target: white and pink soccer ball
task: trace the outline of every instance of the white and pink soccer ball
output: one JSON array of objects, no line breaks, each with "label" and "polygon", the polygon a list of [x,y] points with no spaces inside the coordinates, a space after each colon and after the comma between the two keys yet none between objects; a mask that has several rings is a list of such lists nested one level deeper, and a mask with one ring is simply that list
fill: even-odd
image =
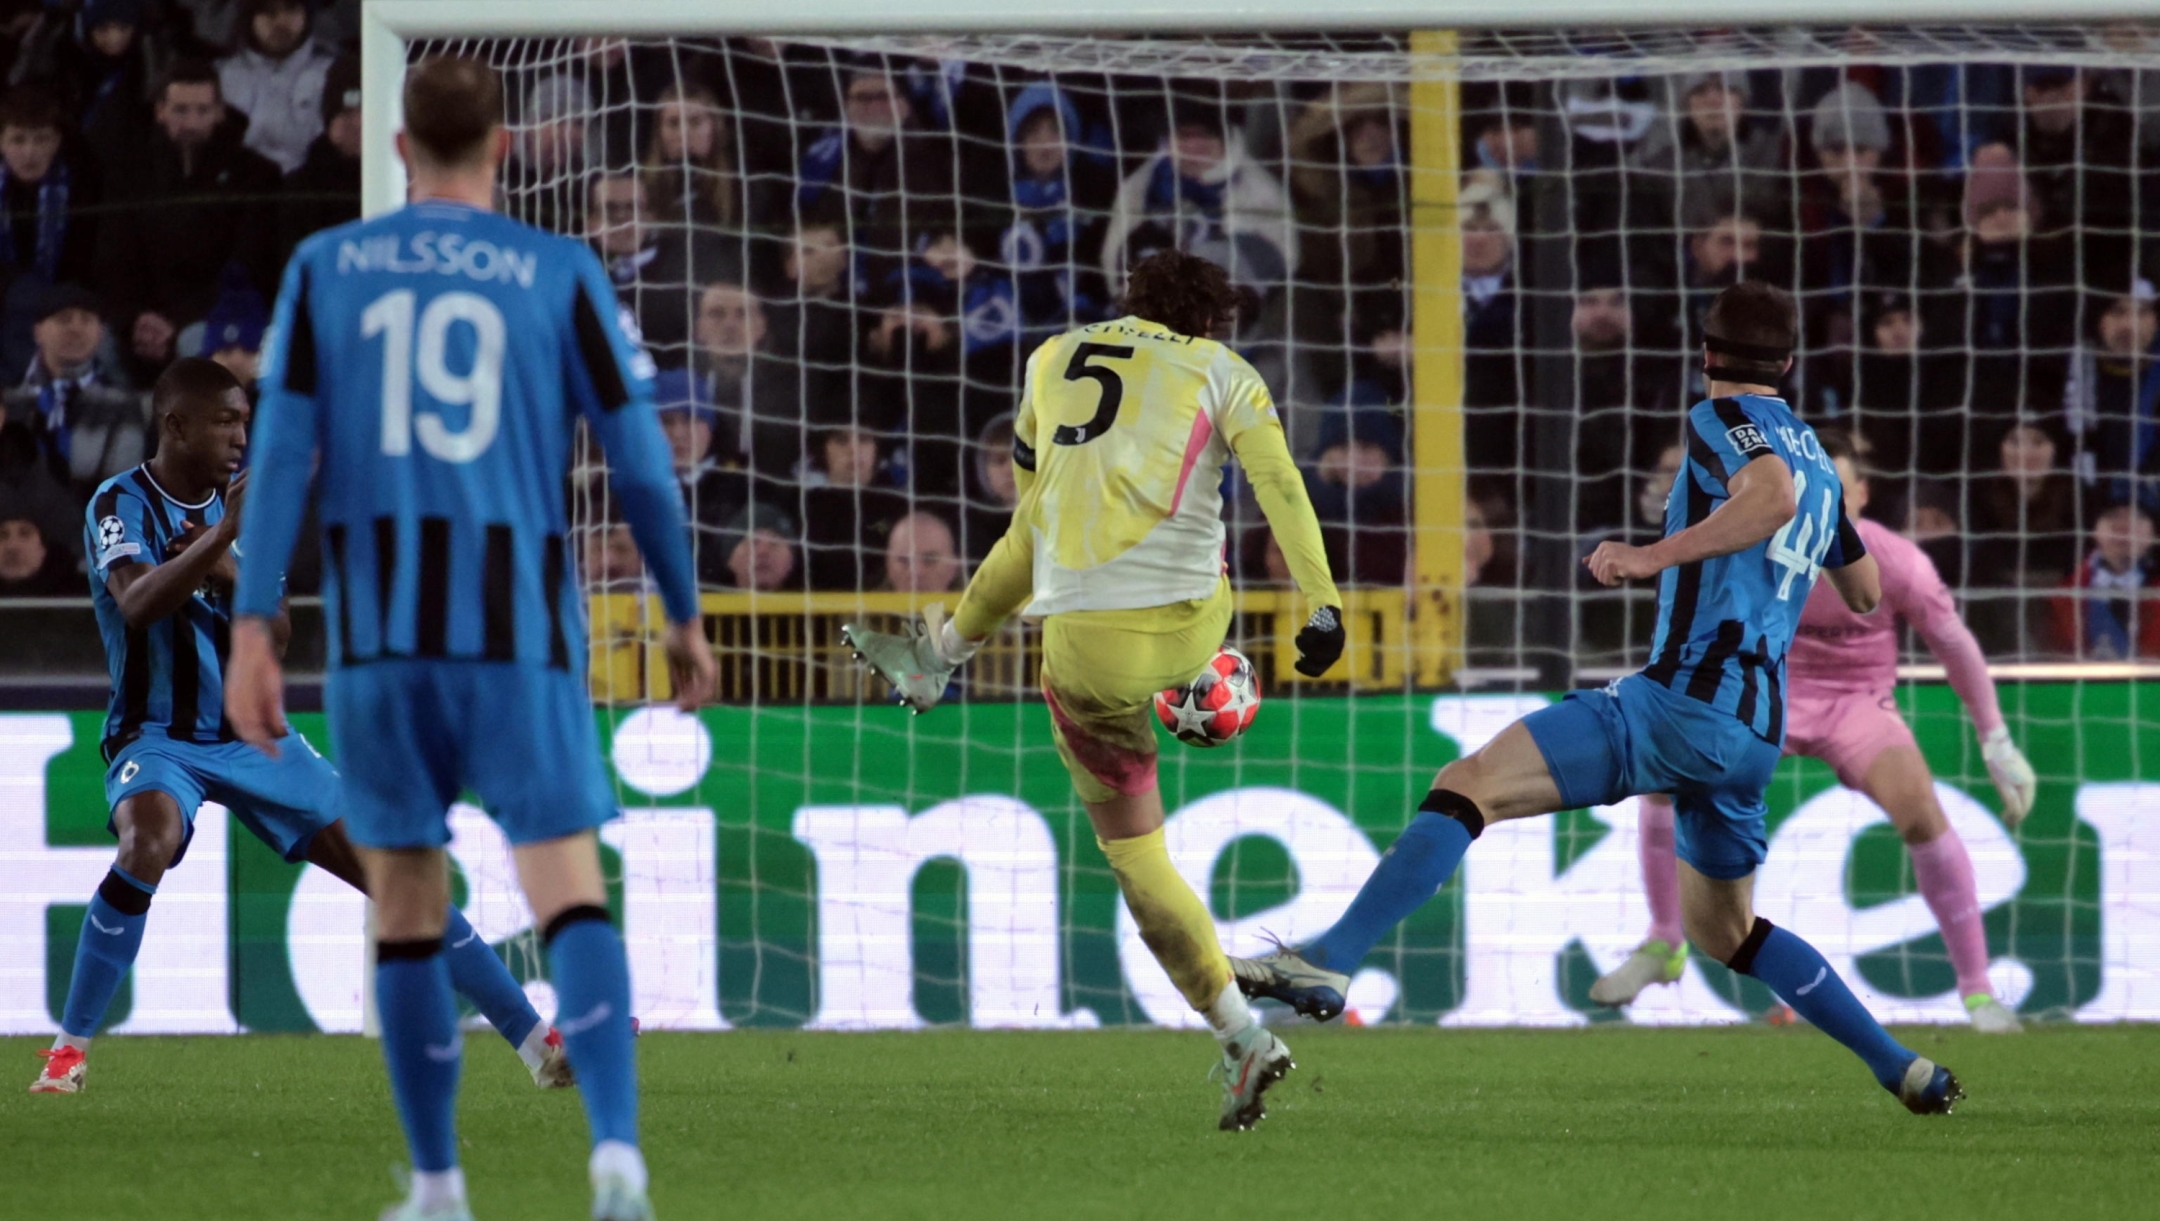
[{"label": "white and pink soccer ball", "polygon": [[1253,665],[1244,654],[1226,644],[1192,682],[1156,693],[1154,703],[1159,720],[1178,740],[1197,747],[1216,747],[1230,742],[1251,726],[1261,705],[1260,687]]}]

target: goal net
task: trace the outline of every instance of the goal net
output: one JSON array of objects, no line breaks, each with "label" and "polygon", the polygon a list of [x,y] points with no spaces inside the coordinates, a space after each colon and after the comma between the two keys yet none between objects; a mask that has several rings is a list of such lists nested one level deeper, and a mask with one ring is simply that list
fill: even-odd
[{"label": "goal net", "polygon": [[[910,719],[851,665],[837,628],[949,602],[1008,521],[1017,373],[1038,341],[1114,315],[1124,268],[1171,245],[1221,262],[1247,296],[1229,342],[1267,378],[1320,517],[1351,621],[1351,654],[1318,682],[1291,673],[1289,638],[1303,618],[1246,483],[1224,482],[1237,644],[1257,663],[1268,699],[1253,733],[1228,750],[1163,749],[1171,849],[1238,953],[1325,929],[1419,801],[1434,769],[1547,699],[1641,666],[1656,614],[1651,588],[1598,589],[1579,562],[1600,540],[1655,538],[1682,449],[1680,414],[1703,394],[1698,343],[1709,298],[1741,277],[1778,283],[1801,302],[1804,336],[1784,392],[1807,421],[1853,434],[1869,467],[1867,514],[1921,543],[1995,666],[2011,728],[2043,776],[2039,809],[2008,833],[1964,711],[1917,639],[1896,696],[1938,777],[1943,808],[1974,858],[1998,990],[2029,1014],[2160,1018],[2148,688],[2139,660],[2160,646],[2148,582],[2160,385],[2149,222],[2160,205],[2160,82],[2152,30],[2128,25],[1159,37],[1013,36],[414,38],[406,54],[477,54],[503,70],[516,147],[502,189],[510,214],[593,243],[654,359],[722,671],[722,704],[694,721],[658,708],[657,609],[594,452],[575,477],[577,568],[591,598],[592,681],[628,818],[604,833],[648,1026],[1062,1026],[1192,1020],[1137,938],[1050,741],[1031,626],[1012,624],[934,715]],[[1490,829],[1458,878],[1365,963],[1351,1000],[1362,1021],[1559,1024],[1606,1019],[1586,993],[1644,934],[1633,804]],[[1774,786],[1761,911],[1806,932],[1886,1017],[1959,1021],[1949,962],[1895,833],[1816,761],[1787,760]],[[499,842],[478,816],[460,820],[458,859],[475,922],[528,976],[540,975]],[[1639,1022],[1745,1021],[1773,998],[1707,962],[1631,1011]]]}]

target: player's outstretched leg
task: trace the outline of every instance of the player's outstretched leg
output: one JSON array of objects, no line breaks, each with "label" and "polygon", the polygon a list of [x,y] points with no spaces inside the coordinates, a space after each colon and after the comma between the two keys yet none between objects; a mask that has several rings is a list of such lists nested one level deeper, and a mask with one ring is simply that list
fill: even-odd
[{"label": "player's outstretched leg", "polygon": [[1956,974],[1958,991],[1974,1027],[1983,1033],[2015,1033],[2023,1029],[2014,1012],[1997,1000],[1987,974],[1989,959],[1985,928],[1972,863],[1961,838],[1947,820],[1934,791],[1932,775],[1916,745],[1902,744],[1883,749],[1868,764],[1860,788],[1886,812],[1906,843],[1920,891],[1936,919]]},{"label": "player's outstretched leg", "polygon": [[39,1052],[46,1062],[28,1090],[38,1093],[78,1093],[85,1087],[88,1049],[139,952],[157,883],[183,843],[186,826],[176,799],[165,793],[151,790],[118,803],[112,819],[121,844],[117,859],[90,901],[80,936],[59,1034],[51,1048]]},{"label": "player's outstretched leg", "polygon": [[[446,907],[443,953],[453,990],[468,999],[517,1053],[538,1086],[563,1089],[576,1083],[559,1035],[545,1025],[523,990],[488,943],[480,937],[454,903]],[[365,893],[366,881],[357,852],[341,820],[322,828],[308,841],[305,859]]]},{"label": "player's outstretched leg", "polygon": [[1501,820],[1545,813],[1560,807],[1561,796],[1531,729],[1519,720],[1479,751],[1442,768],[1415,818],[1390,847],[1337,923],[1306,945],[1231,963],[1246,996],[1272,998],[1318,1020],[1330,1020],[1344,1008],[1351,973],[1384,934],[1435,895],[1452,875],[1489,818]]},{"label": "player's outstretched leg", "polygon": [[1681,861],[1680,872],[1686,917],[1692,941],[1707,953],[1718,953],[1733,971],[1760,979],[1799,1015],[1858,1055],[1878,1081],[1915,1114],[1948,1114],[1965,1093],[1954,1073],[1904,1047],[1872,1016],[1817,950],[1793,933],[1752,914],[1752,875],[1730,880],[1710,878]]},{"label": "player's outstretched leg", "polygon": [[1638,798],[1638,852],[1645,894],[1651,913],[1651,925],[1644,941],[1619,968],[1599,978],[1589,991],[1591,1001],[1614,1008],[1631,1004],[1649,985],[1677,983],[1686,969],[1687,953],[1675,861],[1674,813],[1670,798],[1661,794]]}]

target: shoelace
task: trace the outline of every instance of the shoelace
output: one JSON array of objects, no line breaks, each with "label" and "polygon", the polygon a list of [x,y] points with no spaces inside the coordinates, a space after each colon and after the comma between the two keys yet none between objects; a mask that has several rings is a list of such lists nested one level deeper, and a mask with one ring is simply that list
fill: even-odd
[{"label": "shoelace", "polygon": [[80,1049],[72,1047],[39,1049],[36,1055],[48,1061],[43,1074],[49,1077],[63,1076],[86,1057]]}]

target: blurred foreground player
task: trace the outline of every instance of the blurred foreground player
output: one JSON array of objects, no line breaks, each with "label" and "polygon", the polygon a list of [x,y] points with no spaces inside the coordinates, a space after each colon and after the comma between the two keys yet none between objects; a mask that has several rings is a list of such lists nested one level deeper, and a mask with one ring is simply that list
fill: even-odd
[{"label": "blurred foreground player", "polygon": [[[298,733],[285,734],[278,757],[269,759],[237,740],[222,709],[235,568],[234,545],[246,476],[234,477],[246,450],[249,404],[237,379],[214,361],[190,358],[177,361],[158,379],[152,398],[159,439],[156,458],[106,481],[95,494],[86,521],[85,553],[91,558],[93,603],[107,650],[112,687],[103,743],[111,832],[120,840],[117,858],[86,911],[59,1034],[30,1092],[75,1093],[85,1088],[88,1049],[138,954],[158,884],[186,853],[202,803],[216,801],[286,861],[308,860],[365,892],[360,862],[340,820],[339,775]],[[446,906],[449,977],[519,1053],[542,1086],[568,1086],[573,1080],[560,1046],[503,964],[454,906]],[[273,642],[282,645],[288,624],[278,607]]]},{"label": "blurred foreground player", "polygon": [[1796,339],[1796,307],[1782,291],[1752,280],[1722,291],[1705,319],[1705,369],[1711,395],[1687,413],[1688,459],[1667,500],[1666,537],[1648,546],[1604,542],[1585,562],[1601,584],[1659,575],[1659,618],[1651,665],[1598,691],[1580,691],[1511,725],[1480,750],[1442,768],[1417,817],[1397,839],[1336,925],[1308,945],[1233,964],[1248,994],[1270,996],[1320,1018],[1341,1012],[1350,974],[1384,933],[1429,899],[1452,874],[1486,823],[1608,803],[1644,793],[1674,792],[1681,906],[1689,938],[1698,949],[1769,985],[1794,1010],[1859,1056],[1880,1083],[1914,1113],[1947,1113],[1963,1092],[1954,1074],[1896,1043],[1810,944],[1752,913],[1752,881],[1765,852],[1765,792],[1784,738],[1786,654],[1817,573],[1824,570],[1849,608],[1864,615],[1881,601],[1878,568],[1845,515],[1839,473],[1811,431],[1775,394]]},{"label": "blurred foreground player", "polygon": [[940,701],[953,674],[1005,620],[1020,611],[1044,619],[1042,681],[1057,746],[1144,940],[1188,1003],[1204,1016],[1223,1050],[1222,1130],[1249,1129],[1264,1113],[1264,1093],[1293,1067],[1287,1048],[1254,1019],[1231,973],[1206,905],[1175,870],[1165,846],[1152,701],[1157,692],[1190,682],[1216,656],[1229,625],[1232,603],[1223,563],[1222,467],[1239,459],[1313,615],[1297,639],[1300,672],[1317,677],[1340,657],[1345,635],[1319,527],[1263,379],[1240,356],[1208,336],[1231,323],[1238,300],[1222,268],[1174,249],[1153,255],[1131,270],[1122,317],[1049,339],[1032,354],[1014,427],[1013,458],[1020,498],[1011,524],[967,587],[951,622],[932,606],[920,631],[906,637],[846,627],[853,647],[920,713]]},{"label": "blurred foreground player", "polygon": [[609,918],[594,829],[615,816],[585,682],[583,617],[567,551],[566,485],[576,421],[588,424],[613,461],[613,491],[659,586],[670,622],[665,644],[678,703],[692,709],[709,694],[715,663],[703,635],[681,504],[650,394],[649,363],[624,334],[607,274],[587,247],[491,213],[497,168],[508,147],[499,79],[476,60],[433,59],[408,73],[398,147],[410,173],[413,203],[386,216],[329,230],[304,242],[286,271],[264,373],[227,691],[228,714],[240,737],[275,755],[285,731],[270,620],[313,477],[323,529],[331,661],[326,701],[346,781],[347,815],[378,903],[377,994],[385,1059],[416,1170],[408,1199],[384,1215],[395,1221],[469,1218],[453,1120],[461,1047],[443,959],[448,805],[469,788],[503,828],[547,949],[563,1035],[595,1141],[589,1166],[598,1221],[650,1218],[639,1138],[629,982],[622,942]]},{"label": "blurred foreground player", "polygon": [[[2010,737],[1980,646],[1958,617],[1949,592],[1920,547],[1877,522],[1862,517],[1870,493],[1866,474],[1848,436],[1836,430],[1821,430],[1817,438],[1838,467],[1848,513],[1880,570],[1884,607],[1869,615],[1856,614],[1830,589],[1819,585],[1806,602],[1790,655],[1786,754],[1809,755],[1830,764],[1843,785],[1865,794],[1884,810],[1906,844],[1921,893],[1939,924],[1971,1024],[1984,1033],[2016,1033],[2022,1028],[2015,1014],[1995,997],[1987,975],[1987,942],[1970,856],[1942,811],[1926,761],[1895,702],[1899,618],[1910,624],[1944,667],[1978,731],[1985,763],[2001,797],[2003,821],[2014,830],[2030,810],[2036,789],[2035,772]],[[1644,943],[1621,966],[1597,980],[1590,999],[1608,1006],[1629,1005],[1649,984],[1677,982],[1686,964],[1678,880],[1673,860],[1674,812],[1668,797],[1656,795],[1641,798],[1639,855],[1653,924]]]}]

